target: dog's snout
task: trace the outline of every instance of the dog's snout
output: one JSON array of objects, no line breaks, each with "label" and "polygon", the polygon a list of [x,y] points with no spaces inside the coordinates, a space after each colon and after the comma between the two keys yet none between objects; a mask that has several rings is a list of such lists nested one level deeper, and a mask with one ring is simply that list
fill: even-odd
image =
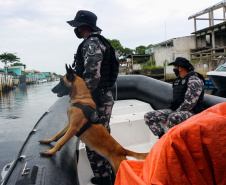
[{"label": "dog's snout", "polygon": [[53,87],[51,91],[54,93],[59,93],[61,88],[63,87],[59,87],[62,85],[59,83],[54,87]]},{"label": "dog's snout", "polygon": [[53,88],[50,90],[54,93],[56,93],[55,90],[55,88]]},{"label": "dog's snout", "polygon": [[56,85],[52,90],[53,93],[57,93],[57,96],[60,97],[65,96],[63,95],[68,95],[69,93],[68,87],[63,84],[65,83],[62,83],[62,81]]}]

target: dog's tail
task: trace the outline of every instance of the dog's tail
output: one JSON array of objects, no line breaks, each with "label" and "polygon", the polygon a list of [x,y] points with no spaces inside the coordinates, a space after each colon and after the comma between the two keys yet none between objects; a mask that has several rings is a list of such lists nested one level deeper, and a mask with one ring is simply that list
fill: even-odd
[{"label": "dog's tail", "polygon": [[142,160],[145,160],[147,156],[149,153],[138,153],[125,149],[126,153],[126,156],[134,157],[134,158]]}]

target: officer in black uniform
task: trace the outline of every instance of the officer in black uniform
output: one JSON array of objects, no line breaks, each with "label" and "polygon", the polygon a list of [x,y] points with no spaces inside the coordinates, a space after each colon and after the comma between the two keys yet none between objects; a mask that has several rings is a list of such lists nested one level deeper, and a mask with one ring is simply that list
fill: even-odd
[{"label": "officer in black uniform", "polygon": [[177,77],[173,83],[173,98],[170,102],[169,109],[158,110],[146,113],[144,116],[145,122],[149,127],[153,134],[161,138],[164,134],[164,130],[159,123],[166,123],[167,127],[171,128],[176,125],[186,120],[195,114],[199,113],[203,110],[202,105],[204,93],[204,87],[205,81],[202,75],[194,71],[194,67],[189,62],[186,58],[181,57],[177,57],[175,61],[168,65],[174,65],[174,72]]},{"label": "officer in black uniform", "polygon": [[[119,62],[117,54],[110,44],[100,33],[102,30],[96,26],[97,17],[94,13],[85,10],[81,10],[76,13],[75,19],[67,22],[73,27],[75,27],[74,31],[77,37],[84,39],[82,43],[78,46],[77,52],[74,58],[73,66],[77,75],[84,79],[87,86],[90,90],[95,103],[96,103],[98,114],[101,122],[110,134],[110,128],[109,123],[114,102],[112,94],[111,89],[115,82],[117,78],[118,74]],[[95,152],[93,149],[86,147],[87,155],[91,165],[94,175],[94,177],[90,180],[94,184],[109,185],[114,184],[115,175],[108,161],[104,158]]]}]

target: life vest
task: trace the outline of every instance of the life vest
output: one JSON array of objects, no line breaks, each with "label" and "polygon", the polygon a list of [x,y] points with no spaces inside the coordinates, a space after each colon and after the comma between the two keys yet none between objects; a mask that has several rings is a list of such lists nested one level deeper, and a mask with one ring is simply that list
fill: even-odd
[{"label": "life vest", "polygon": [[98,86],[100,88],[112,87],[116,81],[118,75],[119,69],[119,61],[117,57],[116,56],[115,50],[107,40],[106,38],[99,34],[90,34],[79,46],[77,52],[76,56],[75,54],[74,62],[72,66],[75,67],[76,73],[79,77],[83,78],[84,68],[84,58],[82,53],[82,49],[85,42],[91,37],[98,37],[103,44],[106,48],[106,49],[103,56],[103,60],[101,64],[101,68],[100,73],[101,77]]},{"label": "life vest", "polygon": [[[185,94],[187,90],[187,84],[190,77],[194,75],[198,76],[203,81],[205,85],[205,80],[202,75],[198,73],[193,71],[193,72],[188,73],[185,77],[186,78],[180,79],[182,78],[176,78],[173,83],[173,101],[175,109],[176,109],[184,102],[185,98]],[[202,111],[203,110],[202,105],[204,94],[204,90],[203,90],[200,96],[196,105],[192,110],[196,113],[198,113]]]}]

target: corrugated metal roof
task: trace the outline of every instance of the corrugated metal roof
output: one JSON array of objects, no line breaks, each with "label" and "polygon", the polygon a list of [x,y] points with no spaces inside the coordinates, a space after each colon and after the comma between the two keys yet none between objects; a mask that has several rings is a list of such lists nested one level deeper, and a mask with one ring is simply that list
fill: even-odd
[{"label": "corrugated metal roof", "polygon": [[177,38],[173,38],[173,39],[171,39],[161,42],[157,44],[153,45],[153,47],[160,46],[165,46],[167,44],[172,43],[174,39],[176,39]]}]

